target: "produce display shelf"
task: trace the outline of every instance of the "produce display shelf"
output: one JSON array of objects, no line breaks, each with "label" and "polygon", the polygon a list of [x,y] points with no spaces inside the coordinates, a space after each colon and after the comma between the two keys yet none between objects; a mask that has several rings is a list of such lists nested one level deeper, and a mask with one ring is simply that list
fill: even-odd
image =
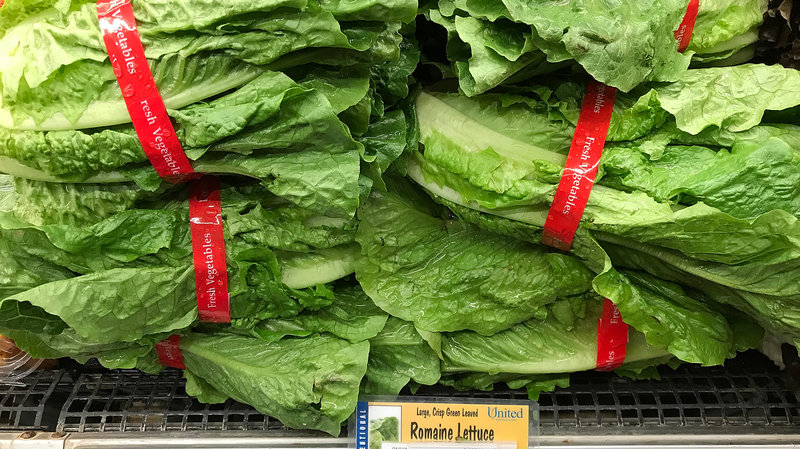
[{"label": "produce display shelf", "polygon": [[[584,373],[572,375],[571,387],[540,395],[540,446],[604,447],[746,447],[800,447],[800,397],[789,371],[778,371],[768,359],[755,352],[750,352],[730,361],[723,367],[703,368],[687,364],[675,370],[661,369],[661,379],[635,381],[604,373]],[[290,430],[248,406],[232,401],[216,405],[201,404],[186,394],[181,371],[169,369],[155,376],[130,370],[110,371],[88,367],[39,372],[24,380],[25,386],[3,386],[0,395],[0,447],[148,447],[320,447],[347,448],[347,440],[313,432]],[[503,389],[487,392],[458,392],[438,387],[420,389],[418,394],[432,396],[496,398],[527,398],[525,391]]]}]

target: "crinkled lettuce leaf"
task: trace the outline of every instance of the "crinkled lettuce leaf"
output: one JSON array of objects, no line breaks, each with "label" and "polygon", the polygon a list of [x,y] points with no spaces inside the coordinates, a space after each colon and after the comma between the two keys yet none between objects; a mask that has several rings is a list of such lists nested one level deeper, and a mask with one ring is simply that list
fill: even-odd
[{"label": "crinkled lettuce leaf", "polygon": [[[358,203],[359,154],[364,148],[353,140],[348,129],[337,117],[338,112],[321,91],[307,88],[280,72],[267,72],[240,88],[211,102],[196,104],[172,113],[178,125],[177,132],[196,170],[201,172],[244,175],[259,179],[273,192],[299,205],[345,216],[352,215]],[[90,182],[115,183],[140,180],[141,174],[132,175],[132,171],[140,167],[154,175],[132,126],[98,130],[32,131],[0,129],[3,141],[0,168],[5,172],[36,180],[56,182]],[[349,104],[340,89],[331,89],[339,98],[334,98],[341,108]],[[355,103],[367,93],[357,88],[350,94],[349,102]]]},{"label": "crinkled lettuce leaf", "polygon": [[205,334],[193,332],[181,338],[180,347],[187,370],[195,380],[188,391],[206,401],[218,402],[225,397],[250,404],[263,413],[276,418],[291,428],[320,430],[335,436],[339,435],[342,423],[354,412],[359,392],[358,387],[366,370],[369,351],[369,342],[353,343],[327,335],[314,334],[304,338],[291,338],[269,343],[258,338],[222,333]]},{"label": "crinkled lettuce leaf", "polygon": [[376,336],[370,340],[370,356],[364,381],[361,388],[364,394],[396,396],[411,380],[419,385],[432,385],[438,382],[440,378],[440,358],[429,343],[415,328],[413,324],[391,316],[382,331]]},{"label": "crinkled lettuce leaf", "polygon": [[[446,334],[443,338],[443,372],[451,373],[466,372],[479,372],[491,374],[508,373],[529,375],[567,373],[594,369],[597,365],[597,325],[602,309],[602,301],[597,300],[586,303],[585,316],[565,323],[552,315],[543,320],[532,319],[490,336],[483,336],[471,331],[464,331]],[[626,364],[651,359],[659,359],[668,354],[663,350],[646,344],[645,336],[631,329],[625,357]]]},{"label": "crinkled lettuce leaf", "polygon": [[627,92],[644,81],[673,81],[688,67],[691,55],[678,53],[673,31],[677,28],[686,10],[686,2],[678,1],[641,2],[627,1],[612,3],[585,1],[565,3],[513,0],[439,0],[438,7],[427,12],[430,19],[445,26],[449,33],[448,57],[454,64],[462,88],[467,95],[476,95],[497,86],[530,67],[534,69],[532,76],[543,64],[575,61],[597,80]]},{"label": "crinkled lettuce leaf", "polygon": [[590,290],[591,272],[576,259],[533,245],[479,230],[439,215],[436,208],[427,198],[403,183],[395,183],[397,191],[375,192],[359,212],[360,224],[356,239],[362,247],[362,256],[357,265],[356,275],[363,288],[376,304],[391,315],[413,323],[421,329],[438,332],[471,329],[483,334],[491,334],[545,312],[545,306],[559,298],[583,294]]},{"label": "crinkled lettuce leaf", "polygon": [[335,297],[333,303],[318,310],[305,310],[293,318],[263,320],[249,330],[254,335],[267,341],[276,341],[288,336],[303,337],[316,333],[328,333],[349,341],[358,342],[373,339],[382,332],[389,317],[386,313],[376,307],[370,298],[357,286],[336,288]]},{"label": "crinkled lettuce leaf", "polygon": [[[373,64],[396,59],[399,53],[399,23],[413,20],[416,4],[409,1],[391,2],[368,0],[349,3],[287,0],[261,0],[254,2],[235,1],[225,8],[209,3],[192,3],[190,7],[176,7],[173,1],[161,6],[159,1],[133,7],[151,69],[168,107],[179,108],[218,94],[248,81],[268,67],[285,68],[314,61],[313,56],[303,54],[321,50],[342,51],[332,65]],[[86,1],[53,1],[32,6],[30,0],[14,0],[2,12],[4,27],[0,36],[0,51],[7,56],[2,66],[0,123],[7,127],[48,130],[108,126],[129,122],[108,58],[97,21],[95,3]],[[52,55],[47,58],[30,58],[40,52]]]},{"label": "crinkled lettuce leaf", "polygon": [[[2,275],[2,332],[25,343],[26,338],[31,342],[28,351],[45,356],[77,356],[93,349],[74,351],[75,347],[139,343],[146,346],[151,338],[193,327],[198,317],[187,204],[183,195],[170,200],[153,201],[149,209],[141,206],[124,211],[92,224],[30,224],[8,211],[0,213],[0,251],[15,263],[5,265]],[[355,227],[351,221],[321,216],[285,203],[270,204],[262,187],[226,187],[222,190],[231,309],[234,326],[248,328],[263,320],[273,318],[293,318],[306,309],[316,310],[328,306],[336,300],[329,284],[352,273],[360,248],[353,242]],[[41,329],[37,330],[32,317],[42,322]]]},{"label": "crinkled lettuce leaf", "polygon": [[699,7],[688,50],[704,56],[723,52],[727,50],[738,50],[757,41],[758,39],[757,29],[763,22],[763,15],[767,8],[767,0],[706,0],[699,3]]}]

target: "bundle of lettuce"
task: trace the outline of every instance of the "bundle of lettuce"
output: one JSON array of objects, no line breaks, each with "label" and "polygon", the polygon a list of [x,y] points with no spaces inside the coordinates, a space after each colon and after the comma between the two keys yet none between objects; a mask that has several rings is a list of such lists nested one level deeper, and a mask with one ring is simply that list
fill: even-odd
[{"label": "bundle of lettuce", "polygon": [[[717,303],[733,306],[782,340],[800,346],[800,143],[797,108],[800,103],[800,72],[778,66],[748,64],[727,68],[689,69],[676,83],[641,86],[628,94],[618,94],[599,171],[571,251],[598,275],[592,281],[595,292],[616,302],[625,320],[642,331],[635,321],[659,309],[622,269],[641,270],[697,291]],[[484,228],[538,243],[577,123],[585,84],[563,80],[527,88],[516,88],[469,98],[455,93],[423,92],[416,101],[421,147],[409,160],[408,175],[463,219]],[[684,325],[661,318],[652,320],[651,325],[686,332]]]},{"label": "bundle of lettuce", "polygon": [[[100,220],[34,224],[12,211],[18,191],[5,192],[0,210],[0,251],[5,261],[0,278],[0,329],[23,349],[38,357],[71,357],[81,360],[95,355],[108,366],[135,366],[138,358],[165,336],[197,325],[198,315],[186,187],[181,187],[161,196],[143,197],[131,207]],[[296,206],[256,185],[226,185],[221,190],[231,309],[232,328],[258,334],[260,322],[271,318],[291,319],[307,309],[316,310],[333,304],[337,294],[332,283],[351,274],[360,251],[354,240],[356,225],[354,220],[332,217]]]},{"label": "bundle of lettuce", "polygon": [[[119,192],[95,186],[43,183],[2,177],[0,189],[0,257],[5,261],[0,272],[0,331],[35,357],[70,357],[82,362],[95,357],[108,368],[138,368],[151,373],[162,369],[153,345],[172,334],[183,334],[181,342],[189,393],[206,402],[220,402],[230,397],[248,403],[292,427],[317,429],[336,434],[353,409],[367,367],[368,339],[378,336],[388,319],[351,279],[360,250],[355,241],[355,220],[328,216],[295,205],[269,192],[261,185],[234,180],[221,189],[232,324],[199,324],[186,186],[150,194],[134,187]],[[54,215],[35,214],[36,195],[50,199],[54,210],[61,201],[61,212]]]},{"label": "bundle of lettuce", "polygon": [[699,2],[699,10],[688,49],[682,54],[678,52],[676,34],[687,11],[687,0],[595,2],[590,0],[565,2],[509,0],[439,0],[431,2],[425,13],[429,20],[444,27],[447,32],[446,60],[450,62],[463,92],[469,96],[480,94],[501,84],[518,83],[539,75],[561,69],[574,70],[578,65],[597,80],[625,91],[647,81],[676,81],[691,63],[730,65],[747,61],[753,57],[766,0],[704,0]]},{"label": "bundle of lettuce", "polygon": [[[405,127],[403,112],[388,109],[408,93],[407,82],[419,56],[411,37],[417,8],[416,1],[348,1],[266,0],[226,2],[225,7],[209,0],[151,0],[132,4],[149,64],[182,144],[196,172],[243,175],[258,179],[272,192],[298,205],[342,216],[352,216],[358,203],[361,160],[375,171],[383,165],[378,150],[367,143],[377,133],[401,134]],[[0,171],[34,180],[57,182],[121,183],[133,182],[148,190],[156,190],[162,183],[148,161],[133,128],[103,42],[94,0],[9,0],[0,11]]]},{"label": "bundle of lettuce", "polygon": [[434,385],[440,378],[439,356],[410,324],[389,316],[371,301],[351,277],[361,250],[355,241],[356,220],[328,216],[295,206],[258,185],[228,178],[221,191],[232,315],[231,326],[198,323],[186,187],[151,193],[126,184],[112,190],[105,186],[46,183],[0,176],[0,255],[6,262],[0,272],[0,333],[12,337],[18,345],[36,357],[70,357],[82,362],[95,357],[108,368],[136,368],[153,373],[163,369],[153,348],[157,342],[173,334],[183,334],[179,344],[186,368],[187,392],[204,402],[216,403],[232,398],[248,404],[294,428],[318,429],[338,436],[342,423],[353,412],[360,389],[375,394],[396,394],[411,381],[421,385]]},{"label": "bundle of lettuce", "polygon": [[[441,383],[463,389],[488,389],[500,381],[514,388],[526,386],[534,399],[539,392],[568,384],[569,373],[595,369],[598,364],[598,323],[604,299],[593,290],[594,273],[578,257],[504,234],[514,226],[488,216],[478,225],[460,219],[407,181],[389,182],[389,192],[376,191],[359,211],[360,223],[356,238],[363,250],[356,267],[357,279],[376,305],[391,315],[389,324],[395,321],[417,332],[416,361],[431,360],[423,351],[433,351],[442,361],[425,362],[443,373]],[[622,315],[632,327],[624,364],[616,372],[635,377],[657,375],[656,366],[690,361],[708,365],[719,364],[743,350],[759,345],[764,331],[741,312],[711,300],[700,291],[668,282],[636,269],[619,270],[638,293],[640,311],[629,308]]]}]

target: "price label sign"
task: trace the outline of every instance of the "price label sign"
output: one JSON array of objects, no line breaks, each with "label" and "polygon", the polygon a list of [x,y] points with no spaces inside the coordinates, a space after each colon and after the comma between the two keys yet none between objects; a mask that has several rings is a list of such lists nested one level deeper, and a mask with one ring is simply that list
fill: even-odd
[{"label": "price label sign", "polygon": [[360,449],[525,449],[536,446],[538,434],[538,405],[530,401],[480,400],[440,398],[401,397],[389,400],[380,398],[365,398],[358,403],[356,412],[350,423],[351,448]]}]

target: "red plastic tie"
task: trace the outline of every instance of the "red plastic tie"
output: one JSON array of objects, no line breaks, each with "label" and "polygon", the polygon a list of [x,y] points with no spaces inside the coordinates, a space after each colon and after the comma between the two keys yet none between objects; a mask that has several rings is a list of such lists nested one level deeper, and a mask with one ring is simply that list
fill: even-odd
[{"label": "red plastic tie", "polygon": [[190,213],[190,222],[198,308],[200,320],[204,322],[227,323],[231,322],[231,317],[226,256],[220,194],[220,182],[217,176],[205,176],[189,183],[190,193],[189,205]]},{"label": "red plastic tie", "polygon": [[608,299],[605,298],[602,315],[598,322],[597,347],[597,358],[596,371],[612,371],[622,365],[625,361],[627,344],[629,335],[629,327],[623,321],[618,307]]},{"label": "red plastic tie", "polygon": [[129,0],[97,0],[97,10],[99,24],[110,60],[124,98],[133,125],[146,155],[159,175],[171,182],[179,182],[187,179],[187,175],[194,173],[191,163],[183,150],[151,72],[137,28],[132,6]]},{"label": "red plastic tie", "polygon": [[687,49],[690,44],[699,9],[699,0],[690,0],[690,1],[687,7],[687,11],[678,29],[674,33],[675,38],[679,43],[678,50],[681,54]]},{"label": "red plastic tie", "polygon": [[179,346],[180,342],[180,335],[174,335],[155,344],[156,352],[160,362],[167,367],[182,369],[186,369]]},{"label": "red plastic tie", "polygon": [[592,80],[588,85],[573,139],[564,170],[545,223],[542,240],[545,244],[565,251],[569,250],[582,217],[594,183],[608,132],[617,89]]}]

